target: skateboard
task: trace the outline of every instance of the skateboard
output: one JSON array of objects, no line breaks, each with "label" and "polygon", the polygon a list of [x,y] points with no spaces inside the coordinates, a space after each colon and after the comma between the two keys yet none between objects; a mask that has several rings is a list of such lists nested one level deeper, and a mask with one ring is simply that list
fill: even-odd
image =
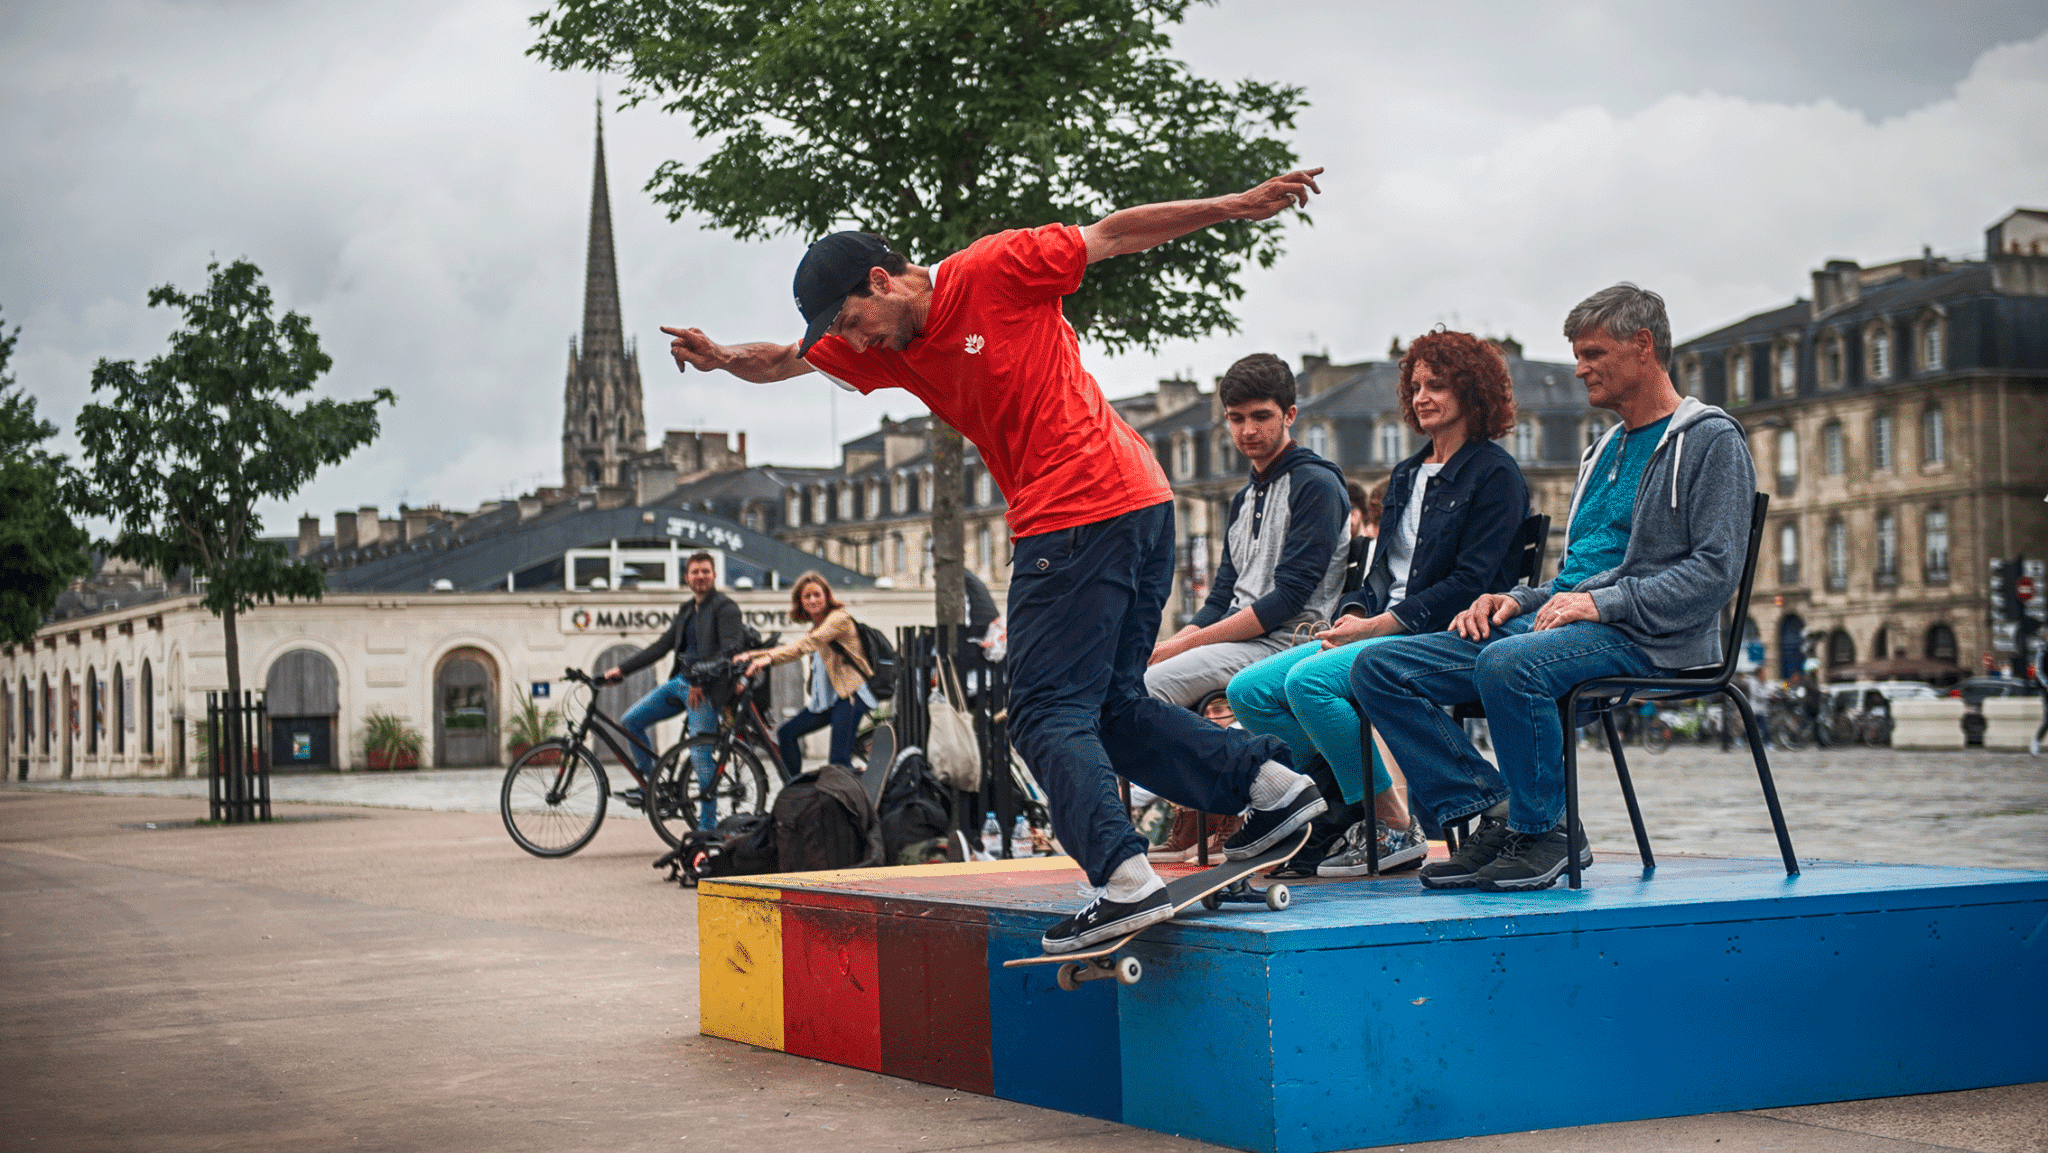
[{"label": "skateboard", "polygon": [[[1212,910],[1225,901],[1258,902],[1277,912],[1291,904],[1287,886],[1278,882],[1259,890],[1249,885],[1249,878],[1287,861],[1307,843],[1312,831],[1304,827],[1299,836],[1289,838],[1254,857],[1233,861],[1167,881],[1166,889],[1176,916],[1195,903]],[[1113,978],[1123,985],[1135,985],[1142,979],[1143,967],[1135,956],[1114,956],[1152,926],[1146,926],[1119,938],[1089,949],[1005,960],[1004,968],[1058,963],[1056,982],[1062,990],[1075,991],[1085,982]]]},{"label": "skateboard", "polygon": [[889,774],[892,769],[896,751],[893,726],[888,724],[879,724],[872,730],[865,768],[858,776],[871,801],[878,806]]}]

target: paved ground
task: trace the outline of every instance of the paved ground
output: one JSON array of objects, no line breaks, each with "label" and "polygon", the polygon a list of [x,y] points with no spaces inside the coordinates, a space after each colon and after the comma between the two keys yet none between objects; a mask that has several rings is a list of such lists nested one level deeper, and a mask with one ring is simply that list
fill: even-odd
[{"label": "paved ground", "polygon": [[[484,1150],[782,1148],[1192,1151],[1208,1147],[1134,1129],[885,1078],[697,1036],[694,899],[646,867],[660,846],[638,817],[615,820],[576,858],[542,862],[515,850],[494,817],[495,772],[444,772],[278,777],[281,814],[338,818],[238,828],[159,827],[205,815],[191,782],[63,782],[0,792],[0,1149],[121,1150]],[[1811,752],[1774,758],[1801,856],[2048,868],[2048,761],[2021,756]],[[2008,1153],[2048,1152],[2048,1083],[1962,1093],[1514,1134],[1407,1148],[1505,1153],[1755,1149],[1889,1153],[1943,1148]],[[1634,759],[1656,846],[1671,852],[1773,853],[1747,758],[1697,751]],[[1587,796],[1595,845],[1612,854],[1630,840],[1603,763],[1590,761]]]}]

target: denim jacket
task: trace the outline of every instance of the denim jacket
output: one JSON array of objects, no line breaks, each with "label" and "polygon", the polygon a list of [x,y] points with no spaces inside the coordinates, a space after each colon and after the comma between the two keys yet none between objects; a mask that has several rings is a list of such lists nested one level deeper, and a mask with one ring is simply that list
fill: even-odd
[{"label": "denim jacket", "polygon": [[[1458,450],[1420,495],[1423,505],[1407,583],[1408,595],[1390,610],[1408,634],[1441,631],[1482,593],[1503,591],[1515,584],[1521,559],[1514,549],[1519,527],[1529,514],[1530,500],[1526,482],[1511,455],[1492,440],[1470,440]],[[1390,545],[1429,450],[1427,446],[1396,466],[1391,476],[1380,525],[1380,544],[1364,586],[1344,598],[1338,609],[1370,615],[1388,609],[1385,600],[1392,587]]]}]

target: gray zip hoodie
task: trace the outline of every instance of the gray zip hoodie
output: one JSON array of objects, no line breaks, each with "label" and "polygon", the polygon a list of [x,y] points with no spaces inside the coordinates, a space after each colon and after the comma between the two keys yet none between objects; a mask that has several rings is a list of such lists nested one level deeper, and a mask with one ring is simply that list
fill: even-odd
[{"label": "gray zip hoodie", "polygon": [[[1754,466],[1741,425],[1723,410],[1687,396],[1673,414],[1646,467],[1634,501],[1629,539],[1621,565],[1587,578],[1569,591],[1590,593],[1602,621],[1622,631],[1661,669],[1678,670],[1717,664],[1723,657],[1719,613],[1737,591],[1746,554],[1755,486]],[[1622,426],[1618,423],[1583,454],[1566,525],[1575,517],[1595,463]],[[1533,612],[1553,595],[1553,581],[1534,588],[1519,586],[1509,591],[1524,613]]]}]

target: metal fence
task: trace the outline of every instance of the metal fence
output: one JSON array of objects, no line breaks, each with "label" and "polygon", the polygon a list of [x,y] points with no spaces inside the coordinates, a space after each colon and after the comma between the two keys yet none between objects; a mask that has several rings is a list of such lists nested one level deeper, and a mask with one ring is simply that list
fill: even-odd
[{"label": "metal fence", "polygon": [[1023,814],[1033,824],[1046,824],[1044,809],[1030,798],[1014,773],[1007,733],[1009,687],[1007,663],[987,661],[973,643],[941,646],[940,629],[928,626],[899,627],[896,640],[900,660],[891,713],[899,747],[925,746],[929,729],[928,698],[938,680],[938,652],[949,651],[966,693],[981,750],[981,788],[977,791],[953,790],[954,822],[973,844],[978,844],[986,814],[994,812],[1001,834],[1001,857],[1013,857],[1012,839],[1016,817]]},{"label": "metal fence", "polygon": [[269,769],[271,757],[267,705],[247,690],[237,705],[227,693],[207,693],[206,756],[208,762],[210,819],[231,824],[271,820]]}]

